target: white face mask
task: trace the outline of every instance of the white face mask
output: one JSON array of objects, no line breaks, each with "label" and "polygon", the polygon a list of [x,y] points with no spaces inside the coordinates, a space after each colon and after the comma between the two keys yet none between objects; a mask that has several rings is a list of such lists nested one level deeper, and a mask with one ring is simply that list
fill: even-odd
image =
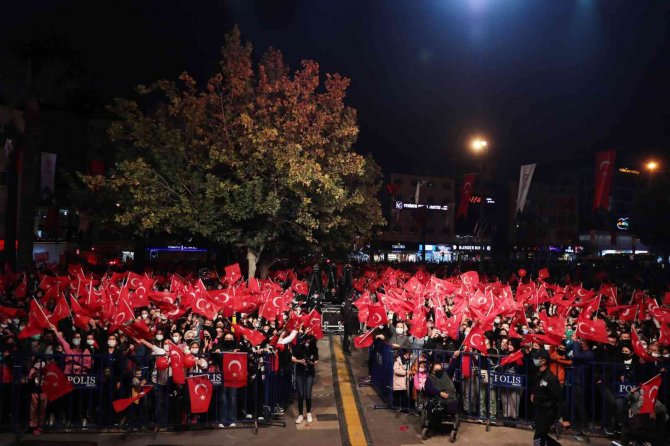
[{"label": "white face mask", "polygon": [[108,345],[110,347],[115,347],[117,343],[115,340],[108,340],[107,346]]},{"label": "white face mask", "polygon": [[146,319],[148,318],[148,314],[144,313],[143,312],[141,316],[143,318],[141,319]]},{"label": "white face mask", "polygon": [[658,352],[652,352],[651,355],[653,357],[658,357],[660,356]]},{"label": "white face mask", "polygon": [[157,334],[159,335],[156,335],[156,340],[158,341],[162,341],[164,338],[165,337],[161,334]]},{"label": "white face mask", "polygon": [[74,338],[72,342],[74,346],[79,346],[81,343],[81,339],[77,338]]},{"label": "white face mask", "polygon": [[404,333],[404,329],[401,327],[397,327],[396,329],[396,333],[398,334],[402,334]]},{"label": "white face mask", "polygon": [[191,353],[195,355],[197,355],[199,353],[199,349],[191,349]]},{"label": "white face mask", "polygon": [[86,339],[88,340],[86,341],[87,345],[92,346],[94,345],[94,340],[90,339]]},{"label": "white face mask", "polygon": [[174,336],[173,335],[172,340],[175,343],[179,343],[180,339],[180,337],[178,336]]}]

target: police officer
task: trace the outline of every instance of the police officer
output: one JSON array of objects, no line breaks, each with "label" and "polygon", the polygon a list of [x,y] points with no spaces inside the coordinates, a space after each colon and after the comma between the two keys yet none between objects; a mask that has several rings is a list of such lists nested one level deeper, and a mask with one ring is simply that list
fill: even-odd
[{"label": "police officer", "polygon": [[533,361],[538,371],[538,375],[533,388],[532,387],[530,398],[535,407],[535,433],[533,439],[534,446],[556,446],[561,444],[548,435],[551,427],[558,419],[561,400],[561,391],[559,382],[557,378],[549,369],[550,354],[545,349],[541,349],[533,353]]}]

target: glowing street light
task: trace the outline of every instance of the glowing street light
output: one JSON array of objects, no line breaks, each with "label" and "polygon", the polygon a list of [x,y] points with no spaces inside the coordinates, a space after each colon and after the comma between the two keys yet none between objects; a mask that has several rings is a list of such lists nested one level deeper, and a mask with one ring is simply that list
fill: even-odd
[{"label": "glowing street light", "polygon": [[477,138],[472,141],[471,146],[472,150],[476,152],[481,152],[486,149],[486,148],[488,144],[486,140],[479,138]]},{"label": "glowing street light", "polygon": [[647,170],[651,173],[652,173],[657,170],[659,166],[657,162],[653,160],[651,160],[647,162],[645,166]]}]

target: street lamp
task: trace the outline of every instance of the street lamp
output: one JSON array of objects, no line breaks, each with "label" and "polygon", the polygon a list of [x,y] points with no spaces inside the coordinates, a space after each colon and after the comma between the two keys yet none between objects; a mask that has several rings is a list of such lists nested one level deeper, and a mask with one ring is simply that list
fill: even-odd
[{"label": "street lamp", "polygon": [[486,140],[479,138],[477,138],[472,141],[471,146],[472,150],[477,153],[481,152],[485,150],[488,144]]},{"label": "street lamp", "polygon": [[651,173],[655,172],[658,168],[659,166],[657,162],[653,160],[651,160],[647,162],[645,166],[647,170]]}]

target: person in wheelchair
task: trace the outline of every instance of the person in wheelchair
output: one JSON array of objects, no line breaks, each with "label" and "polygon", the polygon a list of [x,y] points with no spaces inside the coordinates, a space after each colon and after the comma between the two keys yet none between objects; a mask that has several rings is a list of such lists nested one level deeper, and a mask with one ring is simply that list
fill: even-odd
[{"label": "person in wheelchair", "polygon": [[[425,413],[426,417],[425,424],[425,428],[433,430],[438,429],[444,421],[458,414],[458,398],[455,386],[450,376],[453,376],[456,361],[452,360],[446,374],[444,370],[442,364],[438,362],[432,365],[431,372],[426,381],[425,386],[425,390],[428,400]],[[453,426],[453,432],[457,427],[457,421]]]}]

